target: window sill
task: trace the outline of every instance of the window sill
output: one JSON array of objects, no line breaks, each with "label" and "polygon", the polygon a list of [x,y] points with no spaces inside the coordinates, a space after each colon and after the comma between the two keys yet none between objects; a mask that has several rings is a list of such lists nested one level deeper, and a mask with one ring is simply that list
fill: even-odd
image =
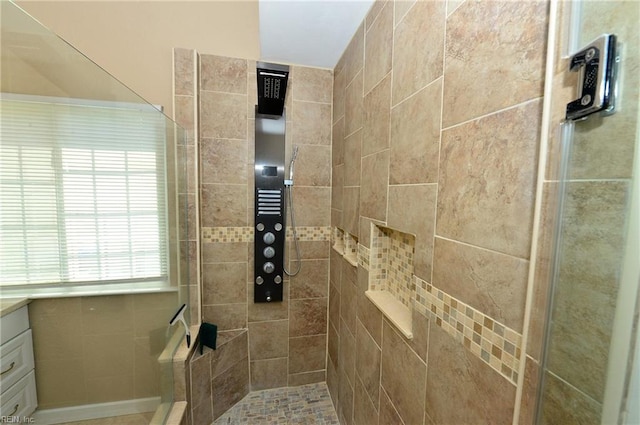
[{"label": "window sill", "polygon": [[178,286],[167,286],[166,282],[147,282],[143,283],[119,284],[88,285],[66,286],[39,288],[13,288],[7,287],[0,289],[0,298],[16,298],[25,297],[31,299],[76,297],[89,296],[123,295],[128,294],[162,293],[167,292],[178,292]]}]

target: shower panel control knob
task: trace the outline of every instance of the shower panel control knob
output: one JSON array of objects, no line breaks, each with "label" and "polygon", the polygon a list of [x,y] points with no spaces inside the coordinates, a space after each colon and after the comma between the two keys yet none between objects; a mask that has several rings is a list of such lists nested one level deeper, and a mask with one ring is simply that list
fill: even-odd
[{"label": "shower panel control knob", "polygon": [[263,239],[264,243],[269,244],[267,245],[273,244],[273,243],[275,240],[275,236],[272,232],[268,232],[264,234]]},{"label": "shower panel control knob", "polygon": [[269,246],[270,247],[266,247],[263,251],[263,255],[267,258],[273,258],[275,254],[275,250],[273,247]]},{"label": "shower panel control knob", "polygon": [[263,269],[265,273],[273,273],[275,269],[275,265],[271,262],[268,262],[263,265]]}]

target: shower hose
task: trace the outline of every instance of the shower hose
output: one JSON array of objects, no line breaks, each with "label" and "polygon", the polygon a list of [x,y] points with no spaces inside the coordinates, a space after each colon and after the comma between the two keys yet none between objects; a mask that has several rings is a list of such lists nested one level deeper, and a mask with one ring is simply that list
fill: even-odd
[{"label": "shower hose", "polygon": [[293,236],[294,243],[296,254],[296,259],[297,267],[294,272],[287,270],[286,263],[283,266],[285,273],[289,276],[293,276],[297,275],[300,271],[301,267],[301,258],[298,240],[296,227],[295,220],[295,215],[293,205],[293,200],[292,185],[287,185],[285,189],[285,197],[288,197],[289,208],[288,208],[291,214],[291,225]]}]

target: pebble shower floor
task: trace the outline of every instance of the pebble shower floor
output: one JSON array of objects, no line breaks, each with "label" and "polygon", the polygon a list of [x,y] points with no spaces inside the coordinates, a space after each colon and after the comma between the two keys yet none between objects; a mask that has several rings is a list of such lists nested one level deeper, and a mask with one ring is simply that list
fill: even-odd
[{"label": "pebble shower floor", "polygon": [[231,424],[272,425],[340,425],[325,382],[294,387],[273,389],[252,392],[214,422],[214,425]]}]

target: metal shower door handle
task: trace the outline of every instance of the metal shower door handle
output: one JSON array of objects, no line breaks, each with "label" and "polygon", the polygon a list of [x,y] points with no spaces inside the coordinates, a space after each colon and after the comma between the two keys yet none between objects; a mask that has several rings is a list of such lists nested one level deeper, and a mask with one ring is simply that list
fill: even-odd
[{"label": "metal shower door handle", "polygon": [[592,42],[573,56],[570,62],[570,72],[580,72],[579,85],[579,98],[567,104],[566,111],[566,119],[574,121],[587,118],[591,114],[602,111],[606,116],[615,113],[615,106],[616,84],[618,57],[616,36],[612,34],[604,34]]}]

